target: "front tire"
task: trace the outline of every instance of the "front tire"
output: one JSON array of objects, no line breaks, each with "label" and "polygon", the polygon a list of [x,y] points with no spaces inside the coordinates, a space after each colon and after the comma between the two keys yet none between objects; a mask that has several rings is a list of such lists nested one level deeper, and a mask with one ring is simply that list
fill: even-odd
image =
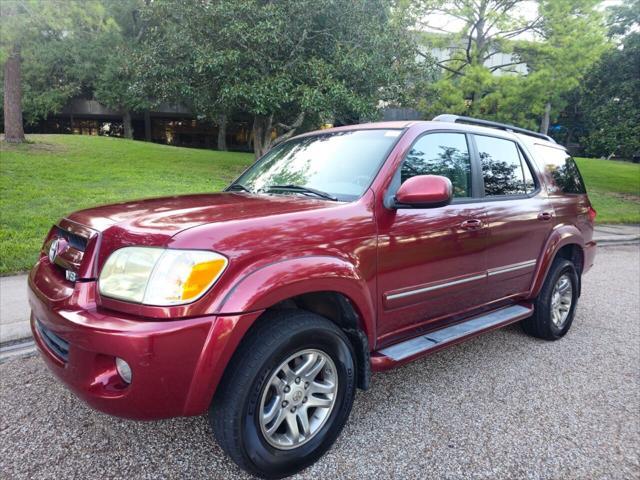
[{"label": "front tire", "polygon": [[216,437],[223,450],[242,468],[253,474],[268,478],[281,478],[297,472],[312,464],[332,446],[348,418],[354,399],[356,378],[353,348],[345,335],[335,324],[320,316],[300,310],[282,310],[267,313],[243,341],[228,366],[209,413],[209,417]]},{"label": "front tire", "polygon": [[533,315],[522,322],[523,329],[528,335],[547,340],[557,340],[563,337],[571,327],[574,317],[578,299],[579,285],[579,278],[574,264],[568,260],[556,257],[549,271],[540,293],[535,300]]}]

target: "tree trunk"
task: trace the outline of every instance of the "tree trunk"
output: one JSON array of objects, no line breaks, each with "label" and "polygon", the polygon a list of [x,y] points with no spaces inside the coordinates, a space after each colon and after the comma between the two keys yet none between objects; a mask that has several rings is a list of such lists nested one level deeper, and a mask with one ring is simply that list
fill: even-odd
[{"label": "tree trunk", "polygon": [[472,95],[471,102],[471,103],[468,109],[469,111],[468,115],[473,117],[477,115],[478,113],[479,103],[481,98],[480,96],[480,92],[476,91],[474,91]]},{"label": "tree trunk", "polygon": [[292,137],[295,133],[297,129],[301,126],[303,122],[305,117],[305,113],[301,112],[291,125],[287,125],[280,123],[276,125],[285,131],[276,138],[271,141],[271,146],[277,144],[286,140]]},{"label": "tree trunk", "polygon": [[568,128],[567,133],[564,140],[563,145],[567,146],[570,142],[571,144],[572,137],[573,139],[574,127],[572,126]]},{"label": "tree trunk", "polygon": [[540,133],[546,134],[547,136],[550,123],[551,102],[548,102],[545,104],[545,108],[540,127]]},{"label": "tree trunk", "polygon": [[252,130],[254,150],[255,157],[258,158],[265,154],[269,149],[271,145],[271,137],[273,117],[271,116],[255,115]]},{"label": "tree trunk", "polygon": [[255,116],[253,126],[253,137],[254,153],[257,159],[270,150],[273,145],[286,140],[291,137],[302,124],[305,117],[305,113],[301,112],[291,125],[286,125],[279,122],[276,126],[285,133],[283,133],[274,139],[272,135],[274,127],[273,120],[273,115],[268,116]]},{"label": "tree trunk", "polygon": [[133,131],[131,119],[131,114],[129,110],[126,110],[123,114],[123,121],[124,137],[128,139],[133,139]]},{"label": "tree trunk", "polygon": [[152,138],[152,134],[150,112],[145,110],[144,114],[145,130],[145,141],[150,142],[151,142]]},{"label": "tree trunk", "polygon": [[21,143],[25,141],[22,112],[21,107],[21,77],[20,52],[18,47],[14,47],[6,61],[4,67],[4,121],[5,141],[13,143]]},{"label": "tree trunk", "polygon": [[221,151],[226,151],[227,149],[226,139],[227,125],[228,119],[226,114],[221,114],[218,119],[218,128],[217,145],[217,149]]}]

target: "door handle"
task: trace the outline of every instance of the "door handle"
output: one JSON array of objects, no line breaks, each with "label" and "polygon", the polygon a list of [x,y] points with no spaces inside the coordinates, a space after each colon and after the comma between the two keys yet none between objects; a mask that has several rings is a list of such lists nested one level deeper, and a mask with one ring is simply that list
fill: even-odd
[{"label": "door handle", "polygon": [[553,216],[551,212],[549,212],[545,211],[538,214],[538,220],[544,221],[548,221],[552,219]]},{"label": "door handle", "polygon": [[462,222],[460,225],[461,228],[467,230],[476,230],[480,229],[483,225],[482,221],[478,219],[470,219]]}]

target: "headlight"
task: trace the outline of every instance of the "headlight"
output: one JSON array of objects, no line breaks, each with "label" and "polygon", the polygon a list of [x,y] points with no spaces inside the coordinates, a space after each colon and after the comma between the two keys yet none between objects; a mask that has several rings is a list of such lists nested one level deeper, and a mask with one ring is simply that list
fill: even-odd
[{"label": "headlight", "polygon": [[144,247],[126,247],[113,252],[106,262],[99,277],[99,290],[101,295],[131,302],[163,306],[183,304],[191,302],[202,296],[215,282],[223,272],[228,262],[224,256],[213,252],[168,249]]}]

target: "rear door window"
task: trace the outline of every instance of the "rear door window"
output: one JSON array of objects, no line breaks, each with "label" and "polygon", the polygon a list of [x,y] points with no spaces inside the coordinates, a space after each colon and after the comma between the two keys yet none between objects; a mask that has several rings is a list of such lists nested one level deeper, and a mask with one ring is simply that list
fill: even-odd
[{"label": "rear door window", "polygon": [[480,160],[484,182],[484,192],[487,197],[525,195],[533,192],[536,188],[533,176],[528,165],[515,142],[509,140],[493,137],[478,135],[474,136]]},{"label": "rear door window", "polygon": [[459,133],[431,133],[423,136],[417,140],[408,153],[401,167],[401,183],[416,175],[440,175],[450,179],[453,186],[453,197],[458,198],[471,197],[471,162],[465,134]]},{"label": "rear door window", "polygon": [[574,159],[563,149],[537,144],[535,146],[536,159],[542,164],[554,183],[550,189],[550,193],[562,192],[568,194],[583,194],[587,192],[585,186]]}]

